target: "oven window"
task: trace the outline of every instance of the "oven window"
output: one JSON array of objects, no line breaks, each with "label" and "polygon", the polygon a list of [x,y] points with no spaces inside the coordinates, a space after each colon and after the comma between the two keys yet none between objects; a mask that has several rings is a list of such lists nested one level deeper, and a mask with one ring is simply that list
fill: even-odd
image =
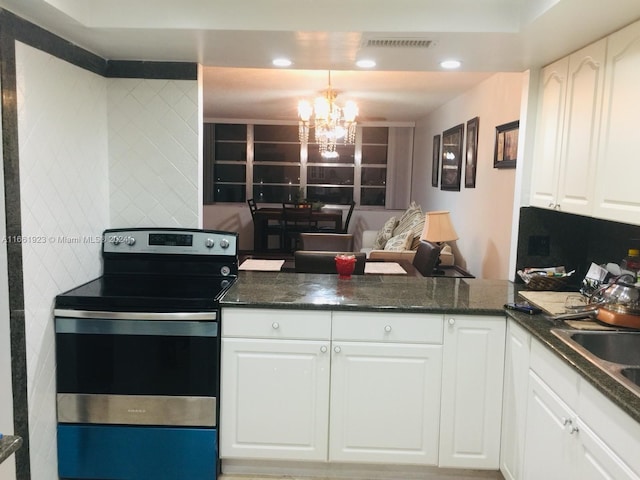
[{"label": "oven window", "polygon": [[130,395],[208,396],[217,396],[218,368],[218,337],[102,334],[56,333],[57,381],[59,393]]}]

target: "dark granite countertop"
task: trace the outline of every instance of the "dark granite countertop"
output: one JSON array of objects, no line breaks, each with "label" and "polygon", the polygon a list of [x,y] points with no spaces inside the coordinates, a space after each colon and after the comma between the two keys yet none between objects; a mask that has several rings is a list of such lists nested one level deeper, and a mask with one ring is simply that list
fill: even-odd
[{"label": "dark granite countertop", "polygon": [[[517,292],[524,287],[505,280],[489,280],[434,277],[417,278],[400,275],[372,275],[354,276],[348,280],[340,280],[337,276],[324,274],[301,274],[278,272],[252,272],[242,271],[235,285],[226,293],[221,302],[222,307],[308,309],[370,311],[385,311],[493,315],[505,314],[503,304],[517,300]],[[544,314],[532,315],[511,311],[506,313],[572,367],[583,377],[634,419],[640,423],[640,398],[572,349],[551,333],[551,328],[563,325],[548,319]]]},{"label": "dark granite countertop", "polygon": [[221,302],[222,307],[234,307],[373,311],[378,310],[396,310],[402,312],[440,312],[491,315],[504,315],[503,304],[513,301],[516,286],[509,281],[432,277],[410,277],[403,275],[359,275],[347,280],[338,279],[338,275],[318,274],[301,274],[278,272],[257,272],[241,271],[237,282],[224,296]]},{"label": "dark granite countertop", "polygon": [[3,436],[0,440],[0,464],[5,460],[12,454],[19,449],[22,444],[22,438],[18,436]]}]

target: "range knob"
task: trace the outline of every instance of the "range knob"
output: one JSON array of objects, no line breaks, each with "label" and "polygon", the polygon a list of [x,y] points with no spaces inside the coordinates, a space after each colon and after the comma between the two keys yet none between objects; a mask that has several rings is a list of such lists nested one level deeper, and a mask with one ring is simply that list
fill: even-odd
[{"label": "range knob", "polygon": [[224,249],[227,249],[230,245],[229,241],[225,238],[222,238],[220,242],[220,247]]},{"label": "range knob", "polygon": [[128,236],[125,240],[126,245],[131,246],[133,246],[136,242],[135,238],[132,236]]},{"label": "range knob", "polygon": [[213,248],[215,244],[214,240],[210,238],[207,238],[205,242],[205,246],[210,249],[211,248]]}]

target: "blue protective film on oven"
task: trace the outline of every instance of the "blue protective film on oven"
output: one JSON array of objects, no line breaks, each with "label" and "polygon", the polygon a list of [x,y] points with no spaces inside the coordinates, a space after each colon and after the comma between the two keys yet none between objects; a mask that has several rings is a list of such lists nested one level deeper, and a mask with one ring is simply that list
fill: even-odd
[{"label": "blue protective film on oven", "polygon": [[74,479],[153,480],[217,479],[217,433],[216,429],[83,425],[72,425],[60,424],[58,428],[58,465],[60,479]]}]

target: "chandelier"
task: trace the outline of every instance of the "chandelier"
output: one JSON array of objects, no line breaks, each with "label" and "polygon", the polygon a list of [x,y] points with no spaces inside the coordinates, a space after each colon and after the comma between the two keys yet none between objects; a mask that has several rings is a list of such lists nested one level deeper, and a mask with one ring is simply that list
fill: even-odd
[{"label": "chandelier", "polygon": [[347,101],[343,107],[338,106],[335,101],[338,94],[331,88],[331,72],[328,71],[328,87],[314,101],[313,105],[307,100],[300,101],[298,105],[299,129],[299,139],[304,145],[308,143],[310,130],[314,128],[315,141],[318,145],[321,156],[325,158],[338,158],[337,143],[350,144],[355,143],[356,123],[356,117],[358,113],[358,108],[354,101]]}]

